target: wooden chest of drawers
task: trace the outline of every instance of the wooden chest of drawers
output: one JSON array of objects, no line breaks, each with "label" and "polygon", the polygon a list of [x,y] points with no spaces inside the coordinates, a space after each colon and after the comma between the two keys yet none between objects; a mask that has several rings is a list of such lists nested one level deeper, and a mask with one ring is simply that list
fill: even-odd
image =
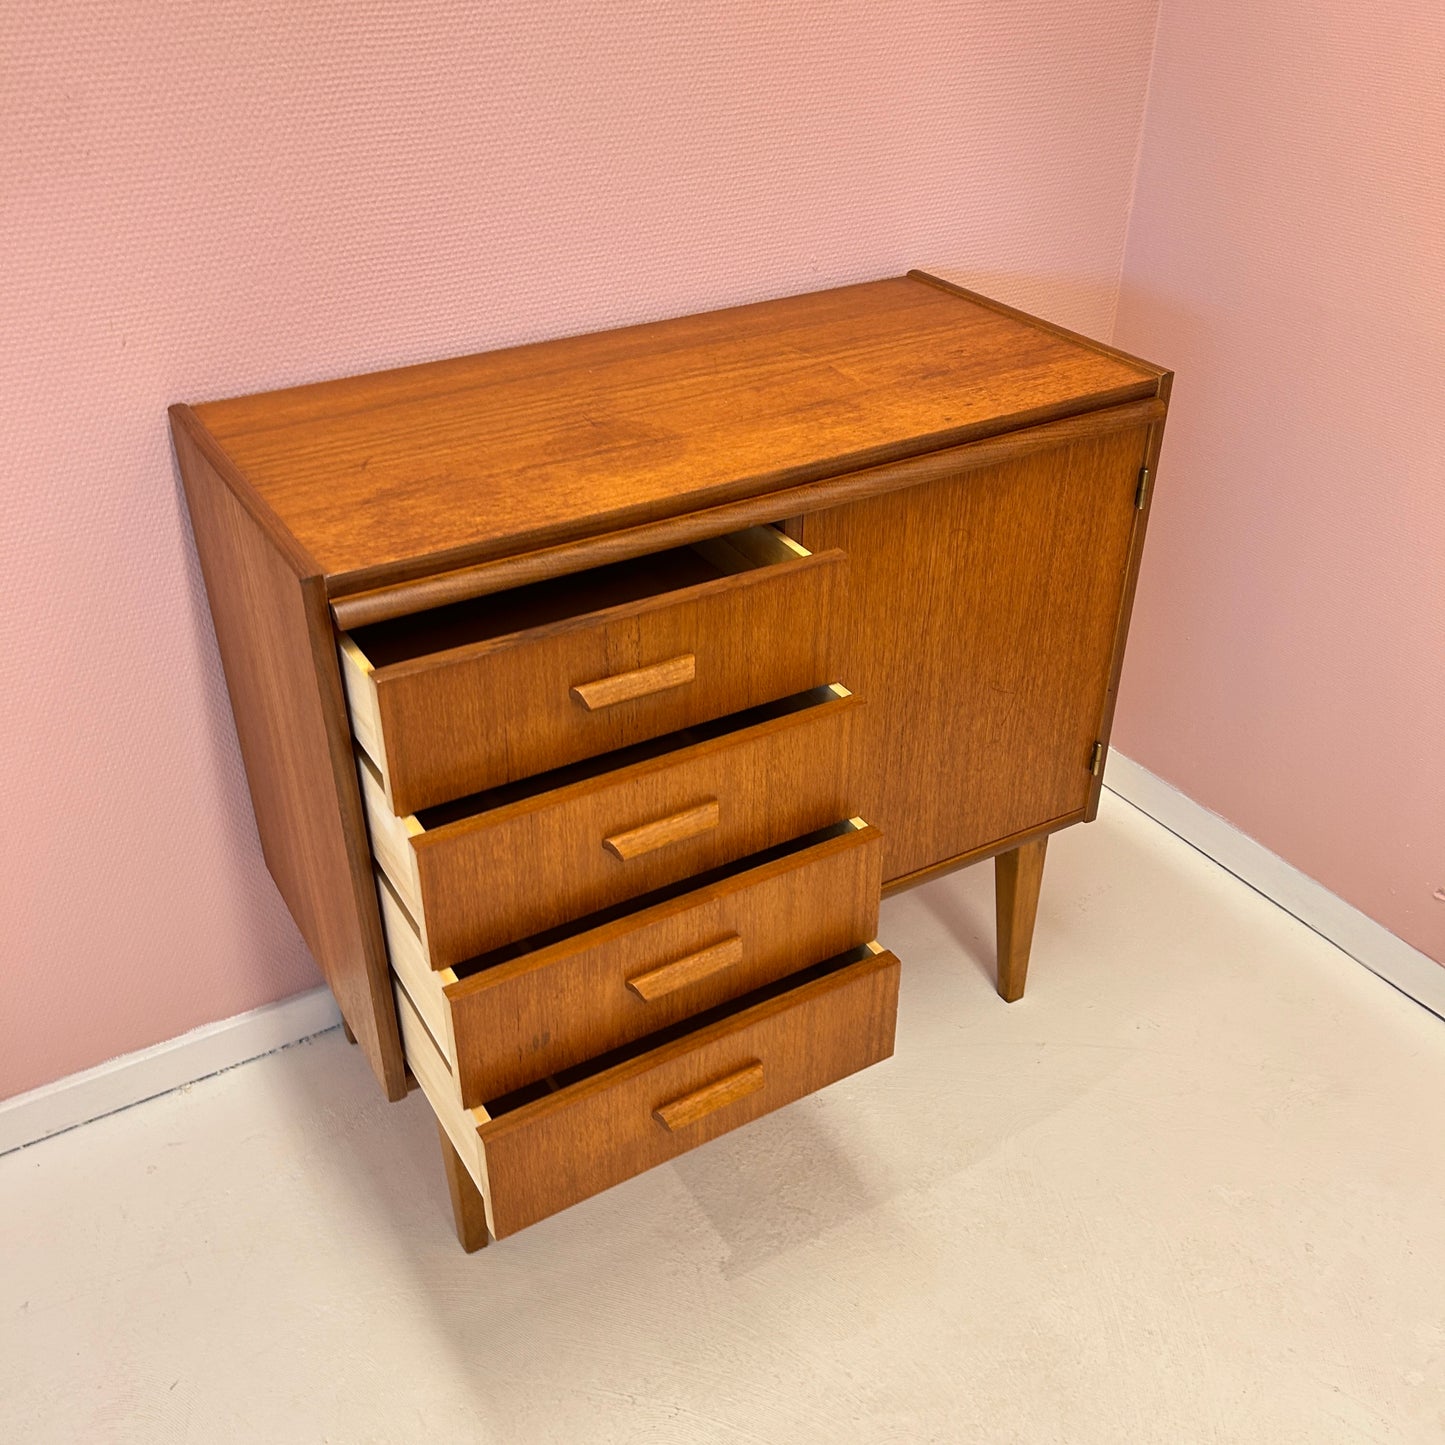
[{"label": "wooden chest of drawers", "polygon": [[268,866],[389,1098],[418,1083],[437,1115],[460,1239],[475,1249],[891,1054],[901,966],[875,939],[880,891],[996,855],[1001,995],[1021,996],[1047,835],[1094,814],[1170,380],[1168,372],[914,272],[905,278],[173,411],[173,433]]}]

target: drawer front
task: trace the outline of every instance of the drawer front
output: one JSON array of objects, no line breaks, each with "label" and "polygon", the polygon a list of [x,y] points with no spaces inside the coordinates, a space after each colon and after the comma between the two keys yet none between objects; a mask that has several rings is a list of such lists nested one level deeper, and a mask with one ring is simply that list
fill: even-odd
[{"label": "drawer front", "polygon": [[[450,1044],[463,1105],[472,1107],[865,943],[876,935],[883,843],[878,831],[859,821],[844,833],[446,985],[435,984],[451,1013],[443,1034]],[[405,921],[406,936],[391,945],[420,949]]]},{"label": "drawer front", "polygon": [[374,781],[363,771],[375,853],[419,927],[433,968],[443,968],[852,816],[851,747],[859,699],[836,687],[814,704],[755,725],[427,830],[412,819],[389,818],[377,799]]},{"label": "drawer front", "polygon": [[[820,620],[832,615],[839,603],[846,559],[839,551],[812,557],[769,528],[747,533],[758,561],[745,569],[696,585],[384,666],[370,666],[363,634],[342,641],[343,670],[355,734],[380,771],[395,813],[405,815],[831,681],[834,676]],[[505,609],[506,594],[490,600]]]},{"label": "drawer front", "polygon": [[495,1233],[500,1238],[889,1056],[893,1050],[900,968],[895,956],[872,945],[864,958],[479,1125]]}]

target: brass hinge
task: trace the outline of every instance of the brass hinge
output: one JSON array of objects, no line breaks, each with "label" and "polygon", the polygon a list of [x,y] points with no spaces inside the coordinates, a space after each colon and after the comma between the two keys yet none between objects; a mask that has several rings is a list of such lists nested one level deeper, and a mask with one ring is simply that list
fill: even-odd
[{"label": "brass hinge", "polygon": [[1147,500],[1150,477],[1150,470],[1148,466],[1143,466],[1139,472],[1134,502],[1135,510],[1143,510]]},{"label": "brass hinge", "polygon": [[1103,770],[1105,751],[1103,741],[1096,741],[1093,746],[1089,764],[1091,775],[1097,777],[1101,775]]}]

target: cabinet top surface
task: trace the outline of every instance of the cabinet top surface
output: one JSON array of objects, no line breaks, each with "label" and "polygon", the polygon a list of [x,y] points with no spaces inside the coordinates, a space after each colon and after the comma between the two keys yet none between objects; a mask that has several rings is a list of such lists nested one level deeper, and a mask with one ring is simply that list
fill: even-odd
[{"label": "cabinet top surface", "polygon": [[201,405],[195,415],[337,594],[678,514],[1154,394],[1161,371],[914,276],[904,277]]}]

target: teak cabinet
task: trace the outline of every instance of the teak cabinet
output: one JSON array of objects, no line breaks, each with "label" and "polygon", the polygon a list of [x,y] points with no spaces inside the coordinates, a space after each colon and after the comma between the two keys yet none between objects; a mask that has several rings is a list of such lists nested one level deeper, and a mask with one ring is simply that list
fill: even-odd
[{"label": "teak cabinet", "polygon": [[468,1249],[502,1236],[891,1054],[901,964],[874,939],[880,892],[995,855],[1001,995],[1021,996],[1048,834],[1094,815],[1171,378],[1168,372],[916,271],[907,277],[171,411],[173,434],[267,863],[377,1077],[393,1100],[415,1079],[436,1112],[459,1236]]}]

